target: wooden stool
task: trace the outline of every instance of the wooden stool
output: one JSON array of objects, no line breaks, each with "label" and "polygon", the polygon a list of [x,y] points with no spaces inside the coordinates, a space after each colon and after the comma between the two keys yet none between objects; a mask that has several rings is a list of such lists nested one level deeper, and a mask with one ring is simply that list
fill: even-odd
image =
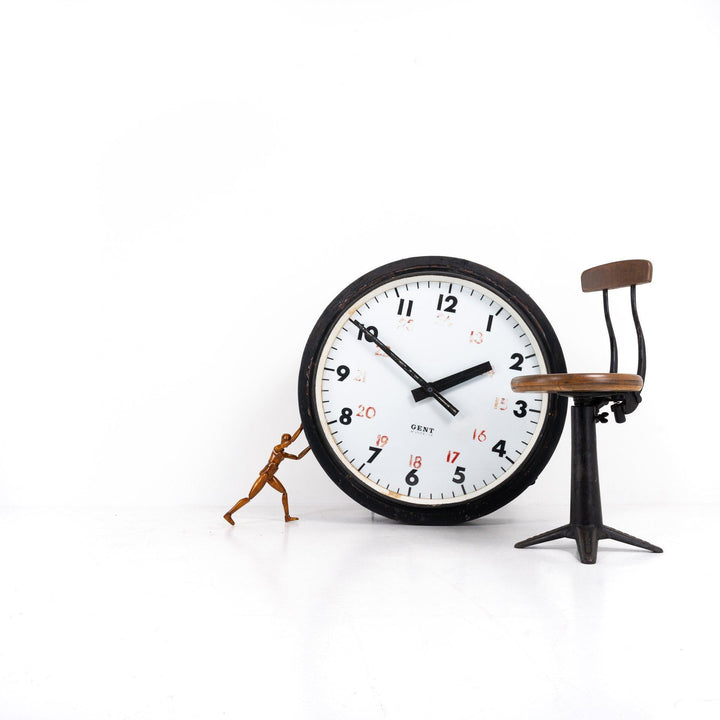
[{"label": "wooden stool", "polygon": [[[518,543],[515,548],[523,548],[561,538],[574,538],[577,544],[580,561],[587,564],[596,563],[598,540],[612,539],[658,553],[663,552],[661,548],[603,524],[600,495],[595,424],[607,422],[607,414],[598,410],[609,402],[616,421],[623,424],[626,415],[632,413],[640,403],[646,368],[646,349],[636,307],[636,285],[650,282],[652,278],[652,264],[645,260],[629,260],[598,266],[585,271],[581,277],[582,290],[588,292],[602,290],[606,322],[610,338],[611,360],[609,373],[553,374],[521,376],[512,380],[512,389],[517,392],[548,392],[572,398],[574,403],[571,409],[571,433],[572,443],[570,523]],[[631,307],[638,340],[638,369],[636,375],[617,373],[617,344],[610,317],[608,295],[608,290],[630,286]]]}]

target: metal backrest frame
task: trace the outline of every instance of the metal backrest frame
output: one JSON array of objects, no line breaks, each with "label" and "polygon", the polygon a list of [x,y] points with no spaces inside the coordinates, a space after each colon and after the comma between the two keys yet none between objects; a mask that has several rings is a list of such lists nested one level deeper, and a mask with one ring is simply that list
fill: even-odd
[{"label": "metal backrest frame", "polygon": [[[637,337],[638,353],[637,373],[644,381],[647,367],[647,355],[644,337],[638,314],[636,292],[637,285],[651,282],[653,271],[651,262],[646,260],[627,260],[596,266],[583,272],[581,278],[583,292],[592,292],[602,290],[604,314],[610,342],[610,373],[618,373],[618,353],[617,342],[610,315],[609,300],[609,290],[624,287],[630,287],[630,298],[632,314]],[[612,408],[618,422],[623,422],[625,414],[633,412],[641,400],[640,392],[627,393],[617,398]]]}]

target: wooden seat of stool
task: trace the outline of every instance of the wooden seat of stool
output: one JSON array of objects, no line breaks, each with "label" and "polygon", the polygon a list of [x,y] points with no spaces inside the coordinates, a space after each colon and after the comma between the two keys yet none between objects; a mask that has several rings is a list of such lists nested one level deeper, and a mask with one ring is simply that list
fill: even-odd
[{"label": "wooden seat of stool", "polygon": [[639,392],[643,386],[643,379],[638,375],[633,374],[611,373],[560,373],[523,376],[513,378],[511,386],[515,392],[546,392],[555,393],[572,397],[584,395],[597,396],[613,395],[617,393],[630,392]]}]

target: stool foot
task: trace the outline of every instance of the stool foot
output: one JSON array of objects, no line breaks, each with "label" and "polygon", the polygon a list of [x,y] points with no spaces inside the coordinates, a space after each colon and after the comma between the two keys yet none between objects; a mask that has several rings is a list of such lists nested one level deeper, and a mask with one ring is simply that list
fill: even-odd
[{"label": "stool foot", "polygon": [[580,561],[584,564],[595,564],[597,559],[598,541],[600,537],[597,526],[584,526],[578,525],[573,528],[573,533],[577,546]]},{"label": "stool foot", "polygon": [[514,548],[524,548],[553,540],[572,536],[572,529],[570,525],[565,525],[532,537],[515,544]]},{"label": "stool foot", "polygon": [[663,549],[646,541],[609,527],[607,526],[603,526],[603,531],[606,538],[611,539],[644,549],[654,553],[662,553]]}]

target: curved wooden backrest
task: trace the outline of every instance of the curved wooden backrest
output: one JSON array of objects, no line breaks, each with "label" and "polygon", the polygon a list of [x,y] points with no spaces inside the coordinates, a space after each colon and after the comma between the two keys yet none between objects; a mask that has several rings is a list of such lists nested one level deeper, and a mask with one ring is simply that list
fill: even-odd
[{"label": "curved wooden backrest", "polygon": [[653,270],[651,261],[645,260],[627,260],[604,264],[584,271],[581,276],[582,291],[589,292],[613,289],[632,286],[651,282]]}]

